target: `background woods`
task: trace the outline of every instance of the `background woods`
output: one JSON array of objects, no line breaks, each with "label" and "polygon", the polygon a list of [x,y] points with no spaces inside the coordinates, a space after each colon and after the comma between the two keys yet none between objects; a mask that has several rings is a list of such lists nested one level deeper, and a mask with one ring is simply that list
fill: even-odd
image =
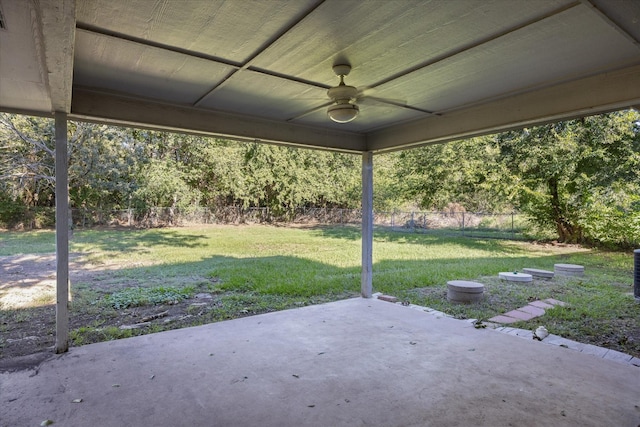
[{"label": "background woods", "polygon": [[[640,113],[630,110],[530,128],[494,135],[375,156],[375,209],[379,211],[407,208],[464,210],[496,213],[516,211],[526,214],[531,225],[542,232],[553,232],[560,242],[595,243],[619,247],[630,247],[640,244]],[[299,208],[329,207],[356,208],[360,205],[360,157],[356,155],[232,141],[189,135],[124,128],[78,122],[69,122],[69,173],[71,206],[75,208],[102,209],[134,209],[139,213],[157,207],[167,207],[185,212],[196,207],[267,207],[274,216],[285,218]],[[7,227],[52,226],[55,186],[53,120],[2,113],[0,117],[0,225]]]}]

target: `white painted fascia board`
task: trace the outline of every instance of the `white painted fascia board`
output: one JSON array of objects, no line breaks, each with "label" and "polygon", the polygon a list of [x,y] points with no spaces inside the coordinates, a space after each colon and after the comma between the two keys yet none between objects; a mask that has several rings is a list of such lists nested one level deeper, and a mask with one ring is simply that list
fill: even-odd
[{"label": "white painted fascia board", "polygon": [[434,117],[425,118],[372,132],[367,135],[367,147],[370,151],[383,152],[483,135],[545,123],[629,108],[640,103],[640,65],[635,65],[626,68],[544,88]]}]

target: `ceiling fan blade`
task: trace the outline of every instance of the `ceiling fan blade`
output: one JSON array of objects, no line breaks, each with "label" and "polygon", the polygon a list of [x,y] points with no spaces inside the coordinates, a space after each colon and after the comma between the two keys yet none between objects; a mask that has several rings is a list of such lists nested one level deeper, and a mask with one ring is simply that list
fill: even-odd
[{"label": "ceiling fan blade", "polygon": [[385,98],[370,96],[363,96],[362,98],[358,98],[357,101],[358,104],[369,105],[390,105],[402,107],[408,106],[406,100],[398,99]]},{"label": "ceiling fan blade", "polygon": [[327,101],[322,104],[318,106],[305,111],[297,115],[286,120],[288,122],[294,121],[301,118],[305,117],[318,111],[324,109],[335,103],[332,101]]},{"label": "ceiling fan blade", "polygon": [[376,103],[389,104],[399,106],[407,106],[407,101],[403,99],[390,98],[382,97],[375,96],[376,90],[375,88],[364,86],[358,88],[357,103],[367,103],[372,104]]}]

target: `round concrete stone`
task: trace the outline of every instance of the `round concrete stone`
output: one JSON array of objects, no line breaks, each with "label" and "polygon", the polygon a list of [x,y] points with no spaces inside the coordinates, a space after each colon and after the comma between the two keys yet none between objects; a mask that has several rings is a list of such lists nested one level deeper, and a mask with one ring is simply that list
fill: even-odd
[{"label": "round concrete stone", "polygon": [[480,283],[470,281],[458,280],[455,280],[447,282],[447,298],[450,302],[457,303],[470,303],[482,300],[484,293],[484,285]]},{"label": "round concrete stone", "polygon": [[536,279],[553,279],[555,273],[551,271],[532,268],[523,268],[523,272],[529,274],[530,274]]},{"label": "round concrete stone", "polygon": [[559,275],[568,276],[584,276],[584,266],[572,264],[555,264],[554,267],[555,274]]},{"label": "round concrete stone", "polygon": [[509,272],[501,272],[500,271],[499,276],[501,279],[513,282],[532,282],[532,275],[530,274],[525,273]]}]

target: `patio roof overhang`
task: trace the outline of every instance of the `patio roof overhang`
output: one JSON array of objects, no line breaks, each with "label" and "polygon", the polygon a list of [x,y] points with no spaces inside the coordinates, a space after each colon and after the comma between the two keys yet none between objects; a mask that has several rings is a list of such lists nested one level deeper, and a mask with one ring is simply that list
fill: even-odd
[{"label": "patio roof overhang", "polygon": [[[362,153],[363,212],[362,265],[362,295],[372,295],[373,193],[373,153],[453,140],[569,118],[640,106],[640,2],[632,0],[371,1],[367,0],[224,1],[176,0],[0,0],[0,111],[56,117],[57,353],[68,350],[68,211],[66,119],[75,119],[357,153]],[[352,66],[346,81],[367,96],[357,100],[361,114],[349,123],[334,123],[327,117],[328,89],[339,83],[331,67],[342,64]]]},{"label": "patio roof overhang", "polygon": [[[640,105],[640,2],[629,0],[586,0],[406,1],[298,0],[294,1],[102,0],[0,0],[2,23],[0,31],[0,110],[50,116],[56,111],[67,113],[70,118],[353,152],[378,152],[444,141]],[[325,91],[339,82],[331,66],[345,62],[353,67],[345,82],[362,89],[369,96],[359,101],[361,114],[351,123],[337,124],[328,119],[326,109],[332,103]]]}]

